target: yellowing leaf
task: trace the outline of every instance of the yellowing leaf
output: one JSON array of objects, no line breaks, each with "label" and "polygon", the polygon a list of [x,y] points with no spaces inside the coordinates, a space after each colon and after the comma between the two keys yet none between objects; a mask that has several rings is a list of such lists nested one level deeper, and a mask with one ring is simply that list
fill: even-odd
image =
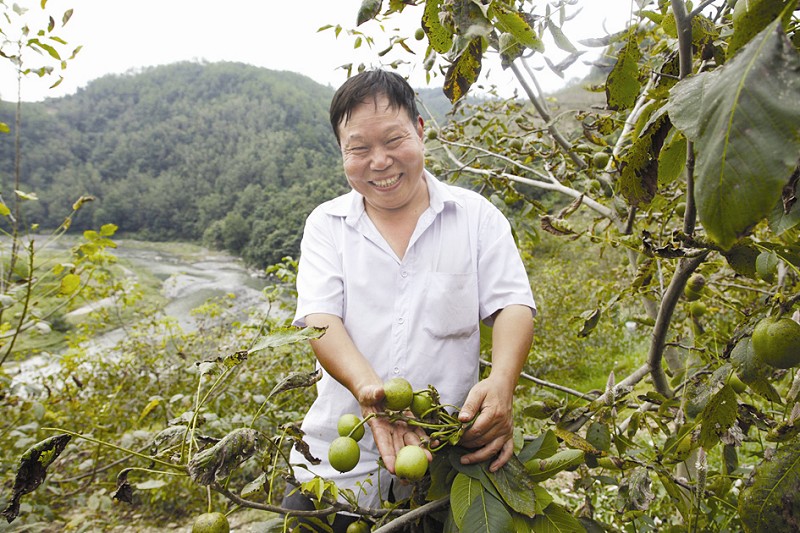
[{"label": "yellowing leaf", "polygon": [[483,52],[483,39],[479,37],[471,40],[469,44],[449,68],[446,74],[443,90],[453,104],[465,96],[472,84],[476,82],[481,70],[481,64]]},{"label": "yellowing leaf", "polygon": [[422,18],[421,25],[428,36],[431,47],[439,54],[444,54],[450,51],[453,45],[452,35],[453,33],[451,28],[447,28],[443,26],[439,18],[440,6],[442,0],[428,0],[425,4],[425,9]]},{"label": "yellowing leaf", "polygon": [[78,290],[80,286],[81,282],[80,276],[73,274],[68,274],[61,280],[60,289],[60,293],[63,295],[67,294],[71,294]]},{"label": "yellowing leaf", "polygon": [[147,416],[151,412],[157,407],[161,404],[162,397],[153,397],[144,408],[141,413],[137,422],[141,423]]}]

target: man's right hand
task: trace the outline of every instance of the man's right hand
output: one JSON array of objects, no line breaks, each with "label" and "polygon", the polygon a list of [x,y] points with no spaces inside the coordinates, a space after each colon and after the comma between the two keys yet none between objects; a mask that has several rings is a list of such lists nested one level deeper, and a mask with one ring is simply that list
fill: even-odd
[{"label": "man's right hand", "polygon": [[[388,418],[380,416],[373,416],[368,421],[379,452],[388,471],[393,474],[395,473],[395,458],[400,449],[407,445],[420,445],[427,436],[421,428],[410,426],[402,421],[390,422]],[[365,418],[371,414],[384,411],[383,401],[384,393],[382,385],[368,385],[361,388],[357,398],[362,410],[362,414]],[[430,452],[426,450],[429,461],[433,459]]]}]

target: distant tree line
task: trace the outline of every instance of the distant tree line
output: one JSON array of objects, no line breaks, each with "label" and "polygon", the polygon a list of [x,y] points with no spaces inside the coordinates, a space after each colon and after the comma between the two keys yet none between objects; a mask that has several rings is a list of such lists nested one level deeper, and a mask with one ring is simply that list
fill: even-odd
[{"label": "distant tree line", "polygon": [[[51,228],[57,226],[82,194],[97,198],[82,209],[71,230],[94,228],[106,223],[118,224],[121,232],[150,240],[198,240],[241,256],[250,264],[263,266],[297,253],[304,218],[317,203],[347,190],[338,149],[328,123],[327,111],[333,90],[298,74],[272,71],[236,63],[184,63],[149,68],[135,74],[105,76],[73,95],[22,105],[20,189],[39,198],[24,205],[25,224]],[[12,133],[0,136],[0,184],[5,201],[9,203],[14,181],[14,104],[0,101],[0,120],[12,126]]]}]

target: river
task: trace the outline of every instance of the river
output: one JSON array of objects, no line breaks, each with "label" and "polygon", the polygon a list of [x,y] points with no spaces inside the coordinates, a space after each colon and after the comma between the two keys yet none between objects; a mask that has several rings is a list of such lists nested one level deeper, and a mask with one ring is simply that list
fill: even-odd
[{"label": "river", "polygon": [[[167,302],[163,310],[164,315],[172,317],[185,333],[192,331],[197,327],[192,311],[212,298],[232,294],[232,312],[239,312],[244,316],[247,312],[268,305],[262,290],[269,283],[267,279],[247,269],[239,259],[219,252],[180,244],[169,247],[161,243],[152,244],[141,241],[115,239],[118,248],[110,251],[124,264],[128,263],[134,268],[125,270],[133,277],[136,270],[144,269],[161,281],[161,291]],[[5,369],[12,378],[12,387],[30,385],[37,377],[55,372],[59,366],[59,354],[42,353],[20,362],[5,363]],[[106,332],[91,340],[87,346],[87,350],[94,351],[114,346],[125,336],[123,327]],[[75,318],[100,306],[112,304],[112,299],[91,303],[68,314]]]}]

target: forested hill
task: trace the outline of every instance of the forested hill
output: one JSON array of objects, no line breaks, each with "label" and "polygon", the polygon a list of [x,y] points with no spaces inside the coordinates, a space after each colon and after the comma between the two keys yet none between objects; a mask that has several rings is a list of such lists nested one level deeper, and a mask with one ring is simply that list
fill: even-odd
[{"label": "forested hill", "polygon": [[[97,199],[84,207],[74,221],[73,229],[97,228],[104,223],[118,224],[120,231],[155,240],[206,240],[243,256],[250,263],[263,266],[297,251],[303,220],[314,205],[347,189],[341,170],[339,153],[328,124],[327,111],[333,90],[298,74],[274,71],[233,63],[184,63],[150,68],[134,74],[108,76],[95,81],[72,96],[23,104],[21,190],[37,194],[38,200],[25,203],[25,223],[51,228],[61,223],[76,199],[87,194]],[[0,102],[0,120],[13,128],[11,134],[0,135],[0,174],[5,201],[13,190],[14,104]]]}]

